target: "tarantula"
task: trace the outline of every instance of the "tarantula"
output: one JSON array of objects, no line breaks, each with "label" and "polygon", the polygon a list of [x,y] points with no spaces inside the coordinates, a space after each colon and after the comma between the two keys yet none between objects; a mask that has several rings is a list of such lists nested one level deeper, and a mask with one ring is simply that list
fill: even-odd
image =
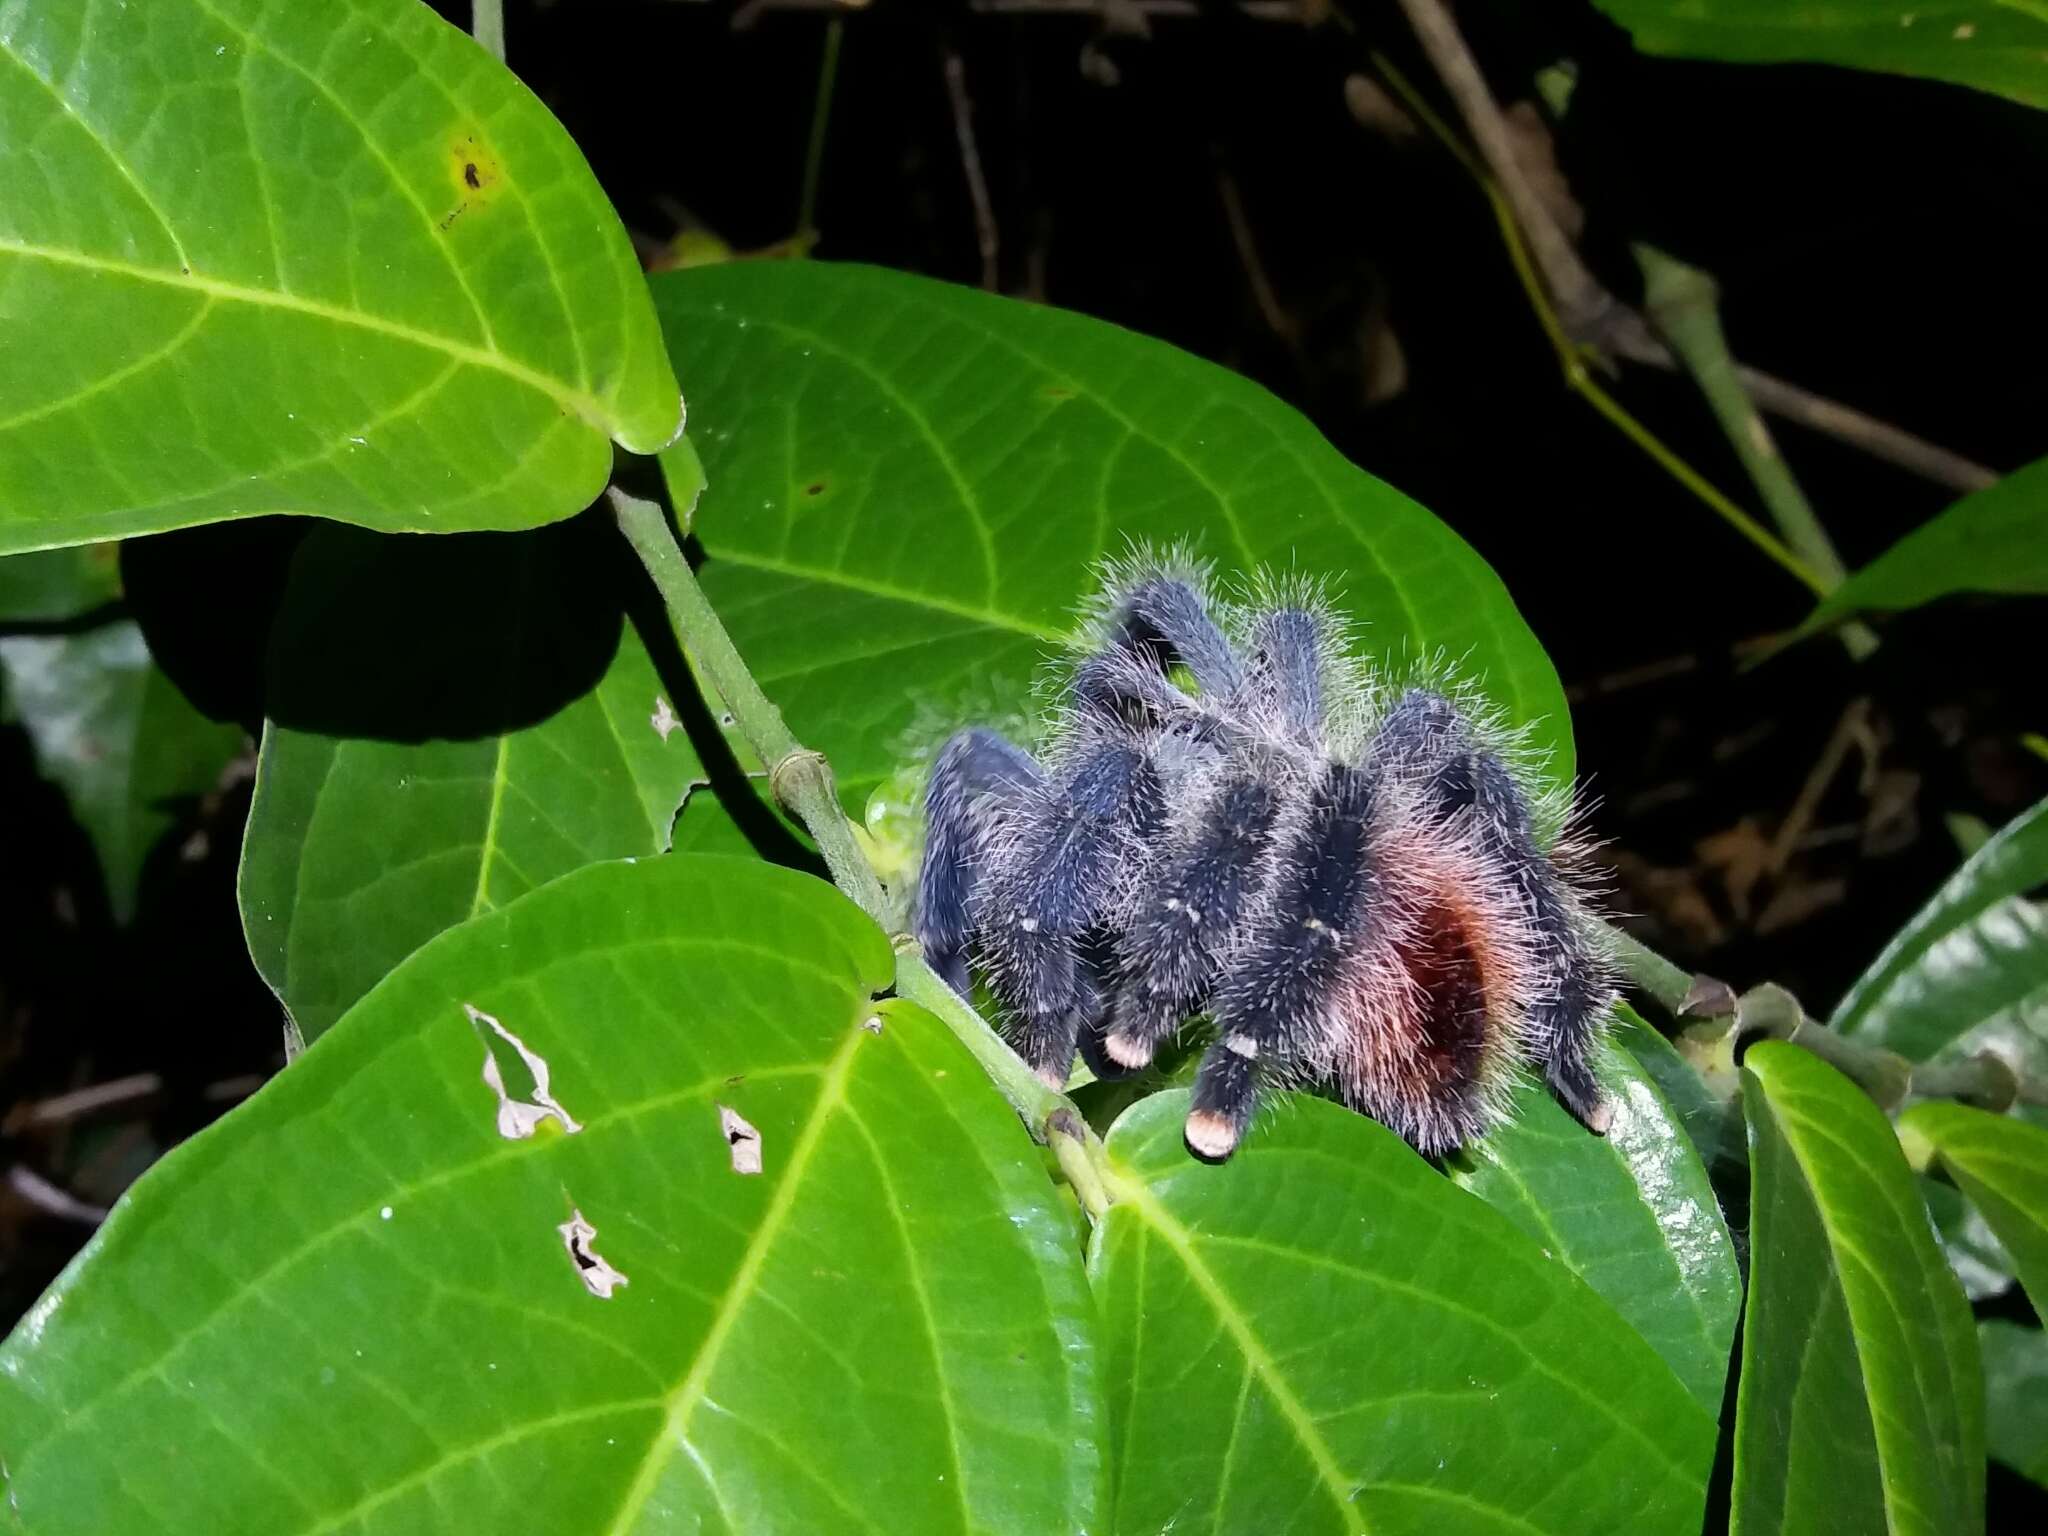
[{"label": "tarantula", "polygon": [[1093,623],[1095,648],[1064,677],[1066,696],[1038,758],[985,728],[959,731],[944,746],[931,773],[915,928],[935,969],[967,996],[970,950],[983,969],[1013,1044],[1045,1082],[1064,1085],[1077,1049],[1099,1077],[1141,1070],[1186,1019],[1206,1011],[1216,1030],[1197,1072],[1184,1139],[1206,1161],[1227,1159],[1251,1122],[1262,1079],[1321,1081],[1429,1156],[1449,1152],[1500,1121],[1519,1065],[1537,1063],[1555,1095],[1596,1133],[1608,1118],[1587,1057],[1615,993],[1607,962],[1586,931],[1581,892],[1541,843],[1562,818],[1528,784],[1510,740],[1481,709],[1438,687],[1390,691],[1350,654],[1328,607],[1307,592],[1265,587],[1260,602],[1212,603],[1203,570],[1185,561],[1139,560],[1112,571]]}]

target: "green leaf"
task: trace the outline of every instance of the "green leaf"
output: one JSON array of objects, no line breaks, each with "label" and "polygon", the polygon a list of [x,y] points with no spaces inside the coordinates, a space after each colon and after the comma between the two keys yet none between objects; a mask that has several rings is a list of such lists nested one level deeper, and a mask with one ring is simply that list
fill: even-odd
[{"label": "green leaf", "polygon": [[[1090,1449],[1101,1413],[1085,1276],[1034,1146],[951,1034],[915,1006],[873,998],[893,977],[885,936],[823,883],[749,861],[671,857],[584,869],[443,936],[418,953],[251,1103],[167,1157],[134,1188],[83,1255],[0,1349],[0,1414],[14,1507],[37,1536],[158,1533],[751,1532],[1053,1533],[1092,1528],[1101,1466]],[[724,1109],[756,1131],[761,1174],[735,1171]],[[479,1074],[495,1062],[510,1110]]]},{"label": "green leaf", "polygon": [[57,623],[81,617],[121,597],[118,544],[102,544],[0,557],[0,624]]},{"label": "green leaf", "polygon": [[1614,1114],[1606,1137],[1593,1136],[1534,1082],[1518,1085],[1514,1120],[1473,1145],[1451,1170],[1457,1182],[1498,1209],[1554,1258],[1605,1298],[1661,1356],[1710,1417],[1719,1415],[1743,1289],[1735,1254],[1705,1168],[1671,1106],[1643,1068],[1623,1050],[1606,1048],[1597,1063],[1597,1073]]},{"label": "green leaf", "polygon": [[1914,1105],[1899,1119],[1900,1134],[1921,1136],[1933,1146],[1941,1164],[1986,1219],[2015,1264],[2017,1273],[2038,1313],[2048,1317],[2048,1128],[1954,1103],[1929,1101]]},{"label": "green leaf", "polygon": [[2022,0],[1942,0],[1937,4],[1903,4],[1898,0],[1654,0],[1594,0],[1600,10],[1629,30],[1637,46],[1652,53],[1740,62],[1818,62],[1948,81],[1999,94],[2036,107],[2048,107],[2048,14]]},{"label": "green leaf", "polygon": [[316,528],[296,558],[276,627],[266,725],[239,884],[244,924],[257,965],[308,1039],[317,1036],[405,956],[436,934],[589,862],[666,850],[676,812],[702,770],[639,629],[624,612],[641,579],[608,519],[588,517],[525,533],[404,541],[342,528]]},{"label": "green leaf", "polygon": [[1983,1216],[1954,1186],[1924,1175],[1917,1184],[1951,1269],[1969,1300],[1974,1301],[2004,1294],[2012,1285],[2015,1277],[2014,1261]]},{"label": "green leaf", "polygon": [[1831,1022],[1841,1032],[1855,1032],[1915,1060],[1973,1054],[1980,1049],[1996,1049],[2017,1071],[2048,1072],[2048,914],[2024,893],[2048,882],[2048,801],[2043,801],[2011,822],[1982,847],[1900,931],[1849,992]]},{"label": "green leaf", "polygon": [[[2015,594],[2048,594],[2048,459],[2043,459],[1959,500],[1853,574],[1818,606],[1806,625],[1812,629],[1855,611],[1908,609],[1963,591]],[[2042,40],[2048,48],[2048,19],[2043,19]]]},{"label": "green leaf", "polygon": [[1631,1007],[1624,1003],[1616,1004],[1615,1042],[1627,1050],[1662,1092],[1710,1173],[1746,1171],[1747,1152],[1737,1077],[1729,1071],[1726,1096],[1716,1090],[1722,1075],[1714,1068],[1715,1084],[1704,1080],[1700,1069],[1665,1036],[1642,1019]]},{"label": "green leaf", "polygon": [[23,725],[34,744],[39,771],[59,785],[94,844],[115,921],[124,923],[134,912],[145,859],[195,798],[218,787],[223,771],[246,740],[240,727],[210,721],[195,710],[152,660],[138,625],[124,620],[72,635],[0,637],[0,695],[7,717]]},{"label": "green leaf", "polygon": [[2037,1482],[2048,1486],[2048,1333],[2002,1320],[1980,1322],[1977,1333],[1984,1362],[1987,1398],[1987,1438],[1990,1457]]},{"label": "green leaf", "polygon": [[535,526],[581,509],[609,477],[612,439],[641,452],[663,447],[679,428],[679,397],[628,238],[568,135],[504,68],[415,0],[346,0],[287,6],[259,0],[160,0],[121,6],[66,1],[12,7],[0,44],[0,329],[0,551],[31,549],[273,512],[312,513],[377,528],[434,531]]},{"label": "green leaf", "polygon": [[1942,1256],[1890,1122],[1846,1078],[1798,1046],[1764,1041],[1745,1056],[1745,1095],[1752,1140],[1751,1267],[1736,1418],[1732,1530],[1739,1536],[1768,1532],[1887,1531],[1896,1536],[1982,1532],[1984,1517],[1983,1384],[1968,1305]]},{"label": "green leaf", "polygon": [[1293,1098],[1221,1169],[1194,1162],[1182,1145],[1185,1093],[1156,1094],[1124,1114],[1108,1139],[1117,1200],[1094,1235],[1089,1264],[1101,1308],[1115,1480],[1113,1530],[1128,1536],[1171,1530],[1416,1533],[1459,1531],[1697,1533],[1714,1438],[1713,1418],[1610,1307],[1494,1210],[1453,1186],[1384,1128],[1325,1101]]},{"label": "green leaf", "polygon": [[[1028,708],[1033,672],[1067,641],[1098,562],[1140,539],[1163,547],[1185,539],[1232,576],[1262,565],[1325,578],[1371,654],[1406,666],[1438,652],[1456,660],[1517,721],[1532,721],[1560,779],[1572,771],[1568,716],[1557,676],[1494,574],[1457,536],[1404,496],[1346,462],[1301,416],[1246,379],[1100,321],[875,268],[764,261],[660,275],[655,296],[673,351],[701,401],[690,435],[708,477],[693,527],[709,558],[702,581],[742,652],[801,739],[826,751],[852,808],[905,760],[970,719],[1006,725]],[[687,487],[690,467],[668,464]]]}]

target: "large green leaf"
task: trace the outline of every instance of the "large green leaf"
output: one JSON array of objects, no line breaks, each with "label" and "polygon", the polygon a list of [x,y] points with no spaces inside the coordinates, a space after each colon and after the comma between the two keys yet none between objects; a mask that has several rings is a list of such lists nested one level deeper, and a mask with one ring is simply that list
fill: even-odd
[{"label": "large green leaf", "polygon": [[1115,1484],[1113,1530],[1128,1536],[1178,1530],[1380,1533],[1697,1532],[1714,1437],[1713,1418],[1609,1306],[1496,1212],[1448,1182],[1381,1126],[1318,1099],[1289,1101],[1226,1167],[1198,1164],[1182,1147],[1185,1093],[1158,1094],[1127,1111],[1109,1137],[1117,1200],[1095,1234],[1089,1260],[1102,1314]]},{"label": "large green leaf", "polygon": [[884,935],[823,883],[750,861],[675,857],[587,868],[444,936],[417,954],[253,1102],[158,1164],[0,1351],[0,1422],[14,1508],[36,1533],[579,1533],[881,1531],[1044,1535],[1093,1527],[1100,1397],[1080,1258],[1032,1144],[952,1035],[915,1006],[873,998],[892,978]]},{"label": "large green leaf", "polygon": [[120,597],[119,546],[108,543],[0,557],[0,625],[57,623],[80,618]]},{"label": "large green leaf", "polygon": [[196,711],[154,662],[137,624],[123,619],[76,634],[0,637],[0,714],[23,725],[33,742],[40,772],[63,788],[73,813],[92,838],[116,921],[125,921],[134,911],[145,858],[196,798],[215,788],[245,739],[241,728],[211,721]]},{"label": "large green leaf", "polygon": [[244,923],[257,964],[308,1039],[325,1029],[393,966],[436,933],[515,898],[556,876],[593,861],[666,850],[676,813],[701,769],[672,697],[626,608],[642,578],[608,520],[589,517],[526,533],[402,541],[344,528],[318,528],[298,553],[275,630],[266,727],[240,879]]},{"label": "large green leaf", "polygon": [[1852,988],[1831,1020],[1839,1031],[1856,1032],[1916,1060],[1995,1049],[2020,1071],[2048,1072],[2048,913],[2024,894],[2048,882],[2048,800],[2013,820],[1973,855],[1892,941]]},{"label": "large green leaf", "polygon": [[[1808,625],[1819,625],[1860,609],[1909,609],[1961,591],[2025,594],[2048,593],[2048,459],[2043,459],[1961,499],[1850,576],[1818,606]],[[2048,18],[2042,24],[2043,45],[2048,48]]]},{"label": "large green leaf", "polygon": [[281,5],[262,0],[41,1],[7,6],[0,28],[0,487],[0,551],[43,547],[271,512],[314,513],[388,530],[526,527],[576,512],[610,473],[610,437],[643,452],[665,445],[679,425],[679,398],[628,239],[568,135],[501,65],[415,0],[345,0]]},{"label": "large green leaf", "polygon": [[1818,62],[1944,80],[1994,92],[2037,107],[2048,107],[2048,13],[2028,0],[1798,0],[1595,0],[1596,6],[1629,30],[1638,46],[1649,52],[1741,62]]},{"label": "large green leaf", "polygon": [[1709,1415],[1719,1415],[1743,1289],[1736,1257],[1705,1168],[1671,1106],[1641,1066],[1623,1050],[1603,1050],[1596,1069],[1614,1116],[1605,1138],[1592,1135],[1533,1082],[1517,1087],[1515,1120],[1474,1144],[1452,1170],[1457,1182],[1489,1202],[1608,1301],[1658,1352]]},{"label": "large green leaf", "polygon": [[1945,1169],[1983,1215],[2014,1262],[2019,1277],[2039,1313],[2048,1317],[2048,1128],[1953,1103],[1927,1102],[1913,1106],[1900,1120],[1900,1133],[1921,1136],[1931,1145]]},{"label": "large green leaf", "polygon": [[1979,1323],[1979,1342],[1984,1361],[1987,1396],[1987,1444],[1989,1456],[2041,1484],[2048,1485],[2048,1334],[2037,1328],[2026,1328],[2000,1319]]},{"label": "large green leaf", "polygon": [[1712,1084],[1704,1078],[1699,1067],[1625,1003],[1617,1004],[1615,1039],[1648,1074],[1666,1098],[1710,1173],[1724,1178],[1739,1174],[1746,1184],[1746,1148],[1738,1081],[1731,1070],[1725,1096],[1717,1069]]},{"label": "large green leaf", "polygon": [[1326,578],[1371,653],[1399,663],[1441,653],[1459,662],[1516,720],[1535,721],[1556,775],[1572,771],[1568,718],[1557,677],[1494,574],[1458,537],[1407,498],[1346,462],[1301,416],[1244,378],[1099,321],[883,270],[810,263],[739,263],[664,274],[655,296],[672,348],[700,401],[690,434],[709,478],[693,526],[709,558],[703,582],[739,647],[802,739],[828,752],[853,807],[903,761],[969,719],[1002,724],[1024,710],[1036,665],[1067,639],[1098,562],[1138,539],[1163,546],[1186,540],[1231,575],[1264,565]]},{"label": "large green leaf", "polygon": [[1844,1076],[1797,1046],[1765,1041],[1745,1057],[1745,1093],[1751,1138],[1751,1264],[1735,1432],[1733,1526],[1736,1536],[1885,1530],[1895,1536],[1979,1533],[1984,1519],[1983,1382],[1969,1307],[1944,1260],[1890,1123]]}]

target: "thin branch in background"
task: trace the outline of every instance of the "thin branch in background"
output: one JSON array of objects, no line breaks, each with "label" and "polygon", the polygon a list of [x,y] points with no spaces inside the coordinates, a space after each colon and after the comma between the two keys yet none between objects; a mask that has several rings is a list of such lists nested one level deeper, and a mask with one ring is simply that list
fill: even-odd
[{"label": "thin branch in background", "polygon": [[503,0],[472,0],[472,35],[480,46],[501,62],[506,59],[506,48]]},{"label": "thin branch in background", "polygon": [[[1742,382],[1720,325],[1715,284],[1708,275],[1646,245],[1634,249],[1645,278],[1647,307],[1658,328],[1699,387],[1781,532],[1828,593],[1846,579],[1846,569]],[[1877,635],[1860,621],[1844,624],[1838,632],[1851,657],[1861,660],[1877,649]]]},{"label": "thin branch in background", "polygon": [[108,1208],[87,1203],[23,1165],[16,1164],[9,1169],[5,1180],[7,1188],[31,1205],[50,1216],[88,1226],[98,1226],[109,1214]]},{"label": "thin branch in background", "polygon": [[815,244],[818,232],[814,218],[831,107],[835,92],[838,63],[843,31],[843,19],[835,15],[827,24],[806,154],[796,227],[796,239],[806,252]]},{"label": "thin branch in background", "polygon": [[1235,179],[1227,170],[1219,170],[1217,176],[1219,193],[1237,252],[1257,307],[1271,330],[1292,350],[1298,347],[1298,329],[1293,318],[1281,304],[1266,275]]},{"label": "thin branch in background", "polygon": [[974,211],[982,270],[981,287],[991,292],[998,291],[1000,282],[998,229],[982,169],[972,121],[972,104],[967,88],[963,60],[957,52],[948,48],[944,55],[944,74],[965,175]]}]

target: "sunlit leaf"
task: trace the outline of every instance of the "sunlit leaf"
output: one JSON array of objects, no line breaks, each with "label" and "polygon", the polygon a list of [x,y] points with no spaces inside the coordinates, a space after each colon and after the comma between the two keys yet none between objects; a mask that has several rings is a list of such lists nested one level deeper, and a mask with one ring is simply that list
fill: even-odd
[{"label": "sunlit leaf", "polygon": [[587,868],[434,940],[249,1104],[165,1159],[131,1191],[82,1257],[0,1349],[0,1417],[14,1509],[37,1536],[155,1533],[616,1533],[888,1531],[1038,1535],[1095,1528],[1100,1397],[1080,1258],[1030,1139],[950,1034],[915,1006],[873,998],[893,975],[887,939],[825,884],[751,861],[677,857]]},{"label": "sunlit leaf", "polygon": [[2021,1072],[2048,1072],[2048,914],[2025,894],[2048,883],[2048,800],[2013,820],[1970,857],[1924,908],[1911,919],[1852,988],[1831,1021],[1836,1029],[1860,1034],[1916,1060],[1994,1049]]},{"label": "sunlit leaf", "polygon": [[1954,1103],[1929,1101],[1912,1106],[1899,1120],[1901,1135],[1922,1137],[1932,1146],[1940,1164],[1983,1215],[2012,1259],[2018,1276],[2040,1314],[2048,1315],[2048,1128]]},{"label": "sunlit leaf", "polygon": [[0,550],[31,549],[272,512],[314,513],[379,528],[437,531],[531,526],[576,512],[604,485],[614,440],[643,452],[665,445],[679,425],[679,398],[628,239],[567,133],[501,65],[415,0],[157,0],[128,4],[10,4],[0,15],[0,516]]},{"label": "sunlit leaf", "polygon": [[1896,0],[1600,0],[1597,7],[1629,30],[1639,48],[1655,53],[1743,62],[1817,62],[1944,80],[1994,92],[2037,107],[2048,107],[2048,16],[2032,6],[1995,0],[1944,0],[1938,5],[1902,3]]},{"label": "sunlit leaf", "polygon": [[[1440,653],[1455,660],[1517,720],[1537,721],[1553,774],[1572,770],[1568,718],[1554,671],[1491,570],[1455,534],[1401,494],[1346,462],[1301,416],[1244,378],[1099,321],[883,270],[805,262],[730,264],[658,276],[655,295],[672,348],[698,402],[690,435],[708,478],[692,527],[707,554],[704,585],[754,670],[804,741],[829,752],[851,808],[903,763],[963,722],[1014,723],[1040,662],[1066,642],[1098,562],[1140,539],[1164,547],[1186,539],[1230,576],[1263,566],[1325,577],[1370,652],[1398,663]],[[691,467],[669,465],[690,486]]]},{"label": "sunlit leaf", "polygon": [[430,937],[586,863],[667,849],[672,821],[701,769],[672,697],[628,608],[645,582],[608,520],[590,517],[527,533],[400,541],[344,528],[316,529],[297,555],[275,631],[266,728],[239,883],[244,922],[255,961],[308,1039],[325,1029],[392,967]]},{"label": "sunlit leaf", "polygon": [[241,728],[212,721],[199,714],[155,664],[137,625],[125,619],[74,634],[0,636],[0,716],[21,723],[34,744],[39,771],[62,788],[74,814],[93,840],[114,918],[123,922],[134,912],[144,861],[160,838],[188,814],[197,798],[219,787],[223,771],[245,742]]},{"label": "sunlit leaf", "polygon": [[[1809,623],[1820,624],[1859,610],[1910,609],[1960,591],[2024,594],[2048,593],[2048,459],[2043,459],[1955,503],[1850,576],[1821,603]],[[2048,50],[2048,17],[2040,25],[2042,46]],[[2043,62],[2044,78],[2048,78],[2048,59]]]},{"label": "sunlit leaf", "polygon": [[1554,1258],[1596,1290],[1653,1346],[1710,1416],[1719,1414],[1743,1289],[1736,1257],[1702,1161],[1663,1094],[1627,1051],[1604,1049],[1596,1070],[1614,1115],[1606,1136],[1593,1136],[1533,1082],[1517,1087],[1515,1120],[1475,1143],[1453,1166],[1453,1178],[1502,1212]]},{"label": "sunlit leaf", "polygon": [[1226,1167],[1198,1164],[1181,1145],[1186,1094],[1158,1094],[1126,1112],[1109,1137],[1118,1200],[1096,1231],[1089,1261],[1102,1315],[1115,1484],[1113,1530],[1131,1536],[1170,1530],[1415,1533],[1460,1531],[1697,1533],[1714,1436],[1713,1417],[1607,1304],[1500,1215],[1440,1176],[1388,1131],[1332,1104],[1306,1098],[1285,1104]]},{"label": "sunlit leaf", "polygon": [[1748,1051],[1744,1069],[1752,1170],[1750,1273],[1736,1422],[1732,1528],[1738,1534],[1885,1530],[1899,1536],[1981,1533],[1984,1519],[1983,1380],[1969,1308],[1940,1251],[1891,1124],[1849,1080],[1798,1046],[1766,1041]]}]

